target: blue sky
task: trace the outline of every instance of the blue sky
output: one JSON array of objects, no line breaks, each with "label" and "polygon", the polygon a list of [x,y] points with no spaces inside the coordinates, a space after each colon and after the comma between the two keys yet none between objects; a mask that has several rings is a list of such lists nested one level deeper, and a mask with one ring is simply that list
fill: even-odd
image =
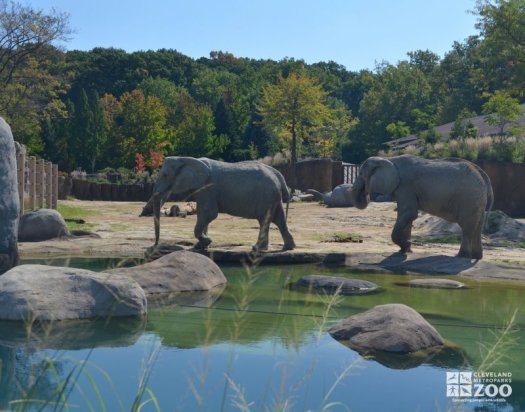
[{"label": "blue sky", "polygon": [[52,8],[69,14],[71,27],[75,30],[71,40],[63,45],[68,49],[90,50],[94,47],[115,47],[129,51],[171,48],[194,58],[208,57],[211,50],[227,51],[241,57],[281,60],[286,57],[304,60],[308,63],[331,60],[343,65],[349,70],[372,69],[383,60],[394,64],[405,58],[408,51],[429,49],[442,57],[451,48],[453,41],[460,41],[478,32],[475,28],[476,16],[468,12],[476,7],[474,0],[184,0],[29,0],[24,3],[47,11]]}]

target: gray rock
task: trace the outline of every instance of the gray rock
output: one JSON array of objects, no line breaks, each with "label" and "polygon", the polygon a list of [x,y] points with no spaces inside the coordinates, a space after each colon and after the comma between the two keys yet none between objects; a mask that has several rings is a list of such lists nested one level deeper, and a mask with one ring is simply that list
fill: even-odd
[{"label": "gray rock", "polygon": [[458,289],[466,287],[464,284],[458,281],[453,280],[449,279],[436,278],[434,279],[413,279],[408,282],[409,286],[416,287],[430,288],[453,289]]},{"label": "gray rock", "polygon": [[180,292],[209,290],[217,286],[226,284],[227,280],[220,268],[209,258],[200,254],[183,250],[173,252],[158,259],[135,267],[127,268],[117,268],[106,271],[112,274],[120,274],[128,276],[132,278],[138,282],[147,294]]},{"label": "gray rock", "polygon": [[17,265],[19,261],[19,257],[17,243],[19,204],[17,180],[17,171],[15,145],[10,127],[0,116],[0,274]]},{"label": "gray rock", "polygon": [[39,209],[25,214],[20,218],[18,233],[18,240],[21,242],[34,242],[47,240],[71,235],[64,219],[57,210],[49,209]]},{"label": "gray rock", "polygon": [[329,329],[329,333],[336,339],[345,341],[349,346],[354,347],[359,351],[382,351],[398,353],[408,353],[444,345],[444,341],[435,328],[431,325],[418,313],[414,309],[402,304],[387,304],[377,306],[365,312],[350,317]]},{"label": "gray rock", "polygon": [[40,265],[21,265],[10,270],[0,277],[0,319],[9,320],[57,320],[141,316],[145,314],[147,306],[145,293],[138,283],[126,277],[115,274],[99,273],[81,269]]},{"label": "gray rock", "polygon": [[338,277],[318,275],[308,275],[299,279],[297,285],[304,288],[315,291],[321,291],[335,293],[340,287],[340,294],[346,295],[363,294],[374,292],[378,289],[378,285],[368,281],[357,279],[350,279],[342,277]]}]

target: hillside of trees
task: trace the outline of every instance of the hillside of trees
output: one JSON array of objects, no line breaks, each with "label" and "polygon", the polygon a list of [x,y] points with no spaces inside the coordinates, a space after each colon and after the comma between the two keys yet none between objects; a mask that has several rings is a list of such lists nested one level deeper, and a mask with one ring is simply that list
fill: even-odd
[{"label": "hillside of trees", "polygon": [[287,59],[281,61],[249,59],[214,50],[208,58],[193,59],[171,49],[130,53],[114,48],[96,48],[90,51],[64,51],[54,46],[71,35],[67,16],[56,12],[50,15],[15,2],[1,2],[0,19],[0,113],[11,125],[16,139],[28,146],[29,152],[57,163],[62,171],[70,171],[80,167],[89,172],[108,168],[144,166],[155,169],[165,155],[205,156],[228,161],[254,159],[289,150],[292,157],[329,157],[357,163],[385,148],[384,142],[412,133],[420,133],[430,141],[436,138],[430,131],[437,125],[481,113],[494,95],[522,103],[525,89],[525,3],[521,0],[476,1],[473,8],[478,17],[477,34],[453,44],[450,51],[441,57],[428,50],[418,50],[407,53],[407,58],[394,64],[383,61],[374,70],[350,71],[333,61],[308,64],[301,60]]}]

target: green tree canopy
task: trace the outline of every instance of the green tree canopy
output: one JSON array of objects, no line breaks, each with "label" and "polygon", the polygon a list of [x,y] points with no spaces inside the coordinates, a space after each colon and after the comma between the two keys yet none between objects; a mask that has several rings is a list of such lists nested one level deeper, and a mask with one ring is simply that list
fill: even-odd
[{"label": "green tree canopy", "polygon": [[[326,103],[326,94],[314,79],[305,74],[290,73],[288,77],[279,76],[277,84],[268,84],[263,88],[261,100],[258,106],[258,110],[262,117],[262,121],[265,127],[281,139],[291,152],[292,171],[293,171],[304,139],[310,135],[312,130],[328,124],[330,120],[330,110]],[[292,175],[292,186],[296,183]]]},{"label": "green tree canopy", "polygon": [[488,124],[499,127],[500,136],[505,134],[505,128],[520,117],[523,112],[523,108],[517,99],[510,96],[507,92],[501,91],[497,91],[493,94],[488,94],[488,101],[483,106],[483,111],[486,115],[485,118]]}]

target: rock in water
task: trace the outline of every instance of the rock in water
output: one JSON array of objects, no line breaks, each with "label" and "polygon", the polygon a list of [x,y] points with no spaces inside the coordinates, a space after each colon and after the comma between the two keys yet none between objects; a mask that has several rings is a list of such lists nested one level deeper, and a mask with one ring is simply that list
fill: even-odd
[{"label": "rock in water", "polygon": [[147,305],[145,292],[138,283],[127,277],[115,274],[99,273],[81,269],[40,265],[21,265],[10,270],[0,277],[0,319],[29,321],[36,320],[58,320],[142,316],[146,314]]},{"label": "rock in water", "polygon": [[443,345],[444,341],[435,328],[431,325],[415,310],[403,304],[387,304],[377,306],[365,312],[350,317],[329,329],[329,333],[337,340],[341,340],[360,351],[383,351],[397,353],[408,353]]},{"label": "rock in water", "polygon": [[364,294],[373,292],[379,289],[377,285],[368,281],[357,279],[350,279],[342,277],[338,277],[318,275],[308,275],[299,279],[297,285],[303,288],[307,288],[311,291],[322,291],[330,293],[336,293],[338,292],[343,295]]},{"label": "rock in water", "polygon": [[183,250],[173,252],[158,259],[138,266],[127,268],[119,268],[108,270],[107,273],[126,275],[138,282],[147,294],[180,292],[209,290],[214,287],[226,284],[227,280],[220,268],[209,258],[200,254]]},{"label": "rock in water", "polygon": [[460,289],[466,286],[462,283],[456,280],[437,278],[432,279],[414,279],[409,281],[407,285],[414,287],[430,288],[447,289]]}]

